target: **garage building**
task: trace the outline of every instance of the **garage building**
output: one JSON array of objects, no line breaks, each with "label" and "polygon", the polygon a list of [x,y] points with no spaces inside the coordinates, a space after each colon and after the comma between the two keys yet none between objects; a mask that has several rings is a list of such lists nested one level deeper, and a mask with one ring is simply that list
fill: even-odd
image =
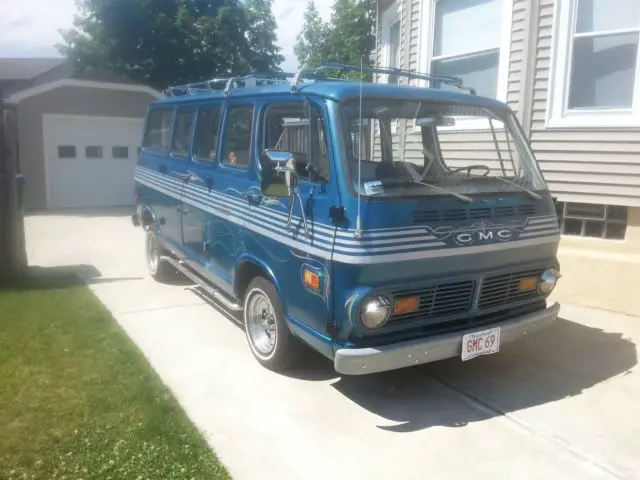
[{"label": "garage building", "polygon": [[18,120],[18,141],[20,168],[27,181],[24,193],[25,207],[28,211],[54,209],[125,206],[134,204],[133,177],[138,147],[141,143],[147,107],[162,94],[150,87],[107,72],[93,71],[75,75],[65,59],[0,59],[0,83],[6,103],[15,108]]}]

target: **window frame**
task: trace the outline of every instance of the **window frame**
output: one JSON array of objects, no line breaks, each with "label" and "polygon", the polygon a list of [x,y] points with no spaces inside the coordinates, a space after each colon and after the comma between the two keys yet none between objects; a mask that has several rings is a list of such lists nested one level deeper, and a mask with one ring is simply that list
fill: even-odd
[{"label": "window frame", "polygon": [[[217,162],[220,167],[233,171],[246,172],[251,168],[255,155],[254,156],[255,137],[254,133],[256,129],[256,113],[260,107],[255,102],[251,101],[226,103],[223,113],[223,117],[221,133],[217,155]],[[251,120],[250,141],[248,149],[249,157],[249,161],[246,166],[242,166],[232,165],[226,162],[223,155],[227,146],[228,138],[228,127],[231,112],[235,109],[240,108],[245,108],[250,106],[252,113]]]},{"label": "window frame", "polygon": [[[399,28],[398,63],[401,65],[397,68],[402,68],[402,43],[403,27],[402,16],[403,10],[402,5],[403,1],[395,0],[389,7],[382,12],[380,22],[381,30],[380,34],[381,50],[381,62],[385,67],[389,67],[392,55],[391,52],[391,45],[390,40],[392,26],[399,22],[400,24]],[[386,74],[380,74],[378,81],[384,83],[389,83],[389,79],[390,75]],[[402,77],[398,77],[398,84],[400,84]]]},{"label": "window frame", "polygon": [[[151,107],[149,110],[145,120],[145,128],[141,146],[143,151],[147,151],[159,154],[168,154],[170,150],[173,136],[174,125],[176,109],[173,105],[168,106],[162,105]],[[159,150],[146,145],[148,139],[151,123],[150,124],[151,115],[156,112],[161,112],[166,111],[170,113],[171,116],[169,138],[169,143],[166,149]]]},{"label": "window frame", "polygon": [[301,177],[300,180],[304,182],[316,185],[326,185],[331,183],[332,167],[330,139],[330,135],[328,123],[322,105],[315,102],[308,98],[301,98],[282,101],[277,100],[266,102],[260,106],[259,116],[260,126],[259,131],[260,137],[256,144],[257,145],[258,165],[257,169],[262,170],[262,165],[259,159],[264,147],[267,125],[266,118],[270,108],[282,105],[295,105],[300,104],[304,112],[307,105],[316,109],[319,118],[322,122],[324,138],[327,152],[328,177],[325,181],[313,180],[309,177]]},{"label": "window frame", "polygon": [[[196,118],[197,108],[190,106],[177,106],[174,111],[169,148],[169,155],[173,158],[184,160],[188,160],[192,158],[193,154],[193,147],[197,116]],[[191,113],[192,121],[192,126],[188,141],[189,145],[187,149],[186,155],[174,152],[176,136],[176,128],[180,114],[185,111]]]},{"label": "window frame", "polygon": [[[511,50],[513,4],[513,0],[499,0],[502,2],[500,43],[499,48],[498,79],[496,100],[506,103],[507,99]],[[435,44],[435,24],[436,2],[442,0],[421,0],[420,5],[419,40],[418,71],[428,74],[431,70],[431,63],[434,58],[445,58],[445,56],[434,56],[433,52]],[[455,126],[446,127],[442,131],[481,130],[489,129],[488,121],[482,119],[458,121]],[[416,80],[419,87],[428,88],[428,80]],[[413,131],[417,130],[414,124]],[[472,87],[474,85],[466,85]]]},{"label": "window frame", "polygon": [[[90,159],[103,159],[104,157],[104,147],[99,145],[86,145],[85,148],[85,158]],[[90,149],[96,149],[97,155],[90,155]]]},{"label": "window frame", "polygon": [[[111,157],[114,159],[120,160],[129,159],[130,157],[130,150],[129,146],[119,145],[115,145],[111,146]],[[116,155],[116,149],[126,149],[127,156],[122,156]]]},{"label": "window frame", "polygon": [[[584,109],[569,111],[568,107],[571,69],[573,54],[574,34],[577,20],[578,0],[555,1],[554,12],[554,20],[550,72],[547,100],[546,128],[584,128],[615,127],[640,127],[640,20],[637,28],[612,30],[606,32],[610,34],[639,33],[639,42],[636,60],[636,71],[634,87],[634,96],[631,108],[606,108]],[[598,37],[603,36],[603,32],[599,32]]]},{"label": "window frame", "polygon": [[[57,146],[57,151],[56,151],[58,160],[59,159],[74,159],[78,158],[77,152],[78,153],[77,145],[61,144]],[[66,148],[73,149],[73,155],[61,155],[61,148]]]},{"label": "window frame", "polygon": [[[194,128],[192,146],[192,162],[199,163],[205,165],[213,165],[219,163],[220,158],[221,136],[223,132],[225,109],[223,103],[216,103],[214,104],[210,104],[202,105],[197,108],[196,117]],[[217,138],[215,149],[215,157],[212,161],[210,158],[204,159],[197,155],[197,150],[196,146],[198,139],[200,120],[201,122],[201,112],[208,110],[210,111],[218,109]]]},{"label": "window frame", "polygon": [[[622,205],[600,204],[594,204],[603,207],[603,214],[602,218],[593,217],[588,215],[568,214],[569,206],[575,206],[584,204],[584,202],[569,202],[559,201],[556,206],[556,212],[558,217],[559,229],[562,236],[573,238],[579,238],[587,241],[594,240],[604,240],[610,242],[626,242],[629,223],[629,207]],[[602,236],[588,235],[586,234],[586,222],[597,222],[603,225]],[[624,226],[624,236],[621,238],[613,238],[607,236],[609,225],[620,225]],[[581,230],[580,234],[565,233],[567,220],[577,221],[581,222]],[[625,219],[614,218],[610,217],[610,208],[624,208]]]}]

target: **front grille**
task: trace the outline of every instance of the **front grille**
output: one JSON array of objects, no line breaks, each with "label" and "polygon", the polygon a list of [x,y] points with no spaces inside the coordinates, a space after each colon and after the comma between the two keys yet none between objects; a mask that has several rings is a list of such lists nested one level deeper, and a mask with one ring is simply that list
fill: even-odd
[{"label": "front grille", "polygon": [[480,311],[537,298],[538,294],[536,290],[524,291],[520,291],[520,281],[526,278],[537,276],[542,272],[539,269],[508,273],[486,277],[482,282],[477,307]]},{"label": "front grille", "polygon": [[518,215],[519,216],[526,215],[530,216],[536,213],[535,205],[531,204],[525,204],[516,206],[480,207],[449,209],[441,211],[435,210],[418,210],[414,211],[412,220],[414,224],[425,224],[439,222],[462,221],[468,220],[489,219],[493,217],[504,218]]},{"label": "front grille", "polygon": [[393,314],[390,321],[408,320],[418,318],[444,317],[466,313],[471,307],[473,296],[475,283],[471,280],[460,281],[433,285],[426,287],[415,289],[409,289],[394,291],[393,295],[395,299],[400,299],[415,296],[419,296],[418,310],[404,314]]}]

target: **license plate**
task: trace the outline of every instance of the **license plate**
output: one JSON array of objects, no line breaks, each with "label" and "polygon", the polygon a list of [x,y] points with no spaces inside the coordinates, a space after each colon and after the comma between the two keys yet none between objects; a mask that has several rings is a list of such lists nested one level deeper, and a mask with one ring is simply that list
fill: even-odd
[{"label": "license plate", "polygon": [[467,334],[463,336],[462,343],[462,353],[461,357],[462,361],[469,360],[478,356],[496,353],[499,351],[500,337],[500,328],[493,328],[486,330]]}]

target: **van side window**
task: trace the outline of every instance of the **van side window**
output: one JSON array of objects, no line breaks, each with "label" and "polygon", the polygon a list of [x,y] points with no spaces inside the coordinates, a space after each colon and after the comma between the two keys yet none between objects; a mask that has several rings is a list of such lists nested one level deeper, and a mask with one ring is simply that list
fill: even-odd
[{"label": "van side window", "polygon": [[198,160],[206,162],[215,162],[215,156],[217,152],[218,140],[218,134],[221,113],[220,112],[220,107],[207,107],[199,110],[196,130],[195,147],[195,156]]},{"label": "van side window", "polygon": [[222,155],[222,159],[225,165],[237,168],[247,169],[250,163],[251,141],[252,129],[253,105],[232,106],[229,111],[225,134],[224,151]]},{"label": "van side window", "polygon": [[191,141],[194,124],[194,115],[195,111],[192,109],[178,109],[175,123],[171,153],[180,157],[188,157],[191,149]]},{"label": "van side window", "polygon": [[149,113],[146,130],[143,143],[144,148],[162,153],[168,152],[169,148],[173,115],[173,108],[154,108]]},{"label": "van side window", "polygon": [[329,179],[330,169],[325,129],[322,114],[318,108],[312,104],[292,103],[290,104],[276,104],[269,106],[266,110],[261,152],[267,149],[281,150],[293,153],[295,160],[295,168],[300,178],[315,183],[327,183]]}]

